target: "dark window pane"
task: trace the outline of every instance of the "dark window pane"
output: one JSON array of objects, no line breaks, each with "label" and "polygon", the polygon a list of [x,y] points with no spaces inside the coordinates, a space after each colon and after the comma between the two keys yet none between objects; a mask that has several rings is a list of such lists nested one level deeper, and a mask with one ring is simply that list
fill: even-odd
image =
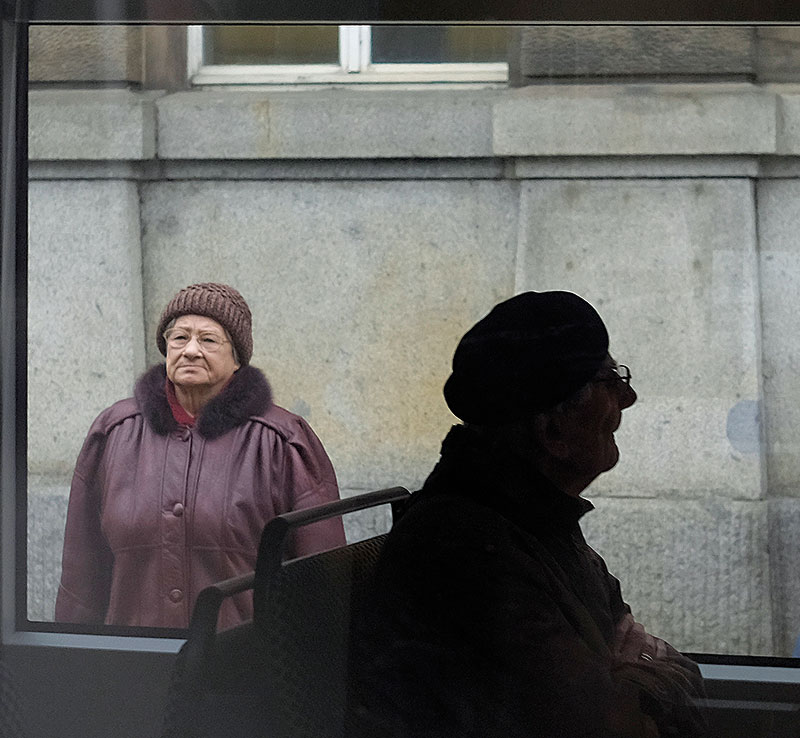
[{"label": "dark window pane", "polygon": [[455,63],[478,62],[506,62],[509,31],[506,27],[475,26],[373,26],[372,31],[372,63]]},{"label": "dark window pane", "polygon": [[204,59],[206,64],[338,64],[338,26],[255,26],[217,26],[207,27],[204,36]]}]

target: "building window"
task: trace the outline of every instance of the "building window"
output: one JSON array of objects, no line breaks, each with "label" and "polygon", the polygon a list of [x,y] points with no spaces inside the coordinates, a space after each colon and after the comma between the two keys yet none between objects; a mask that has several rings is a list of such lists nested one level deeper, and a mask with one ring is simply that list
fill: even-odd
[{"label": "building window", "polygon": [[305,26],[193,26],[189,28],[188,74],[194,85],[234,84],[371,83],[505,83],[508,77],[507,51],[510,28],[498,26],[341,26],[327,25]]}]

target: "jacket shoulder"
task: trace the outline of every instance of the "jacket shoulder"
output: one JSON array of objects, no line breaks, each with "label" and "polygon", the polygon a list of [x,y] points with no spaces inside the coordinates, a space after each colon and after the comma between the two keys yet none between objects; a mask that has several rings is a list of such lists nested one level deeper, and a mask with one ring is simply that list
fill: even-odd
[{"label": "jacket shoulder", "polygon": [[141,414],[139,406],[134,398],[126,398],[115,403],[101,412],[93,422],[88,435],[97,434],[107,434],[115,427],[127,419]]},{"label": "jacket shoulder", "polygon": [[261,425],[273,431],[287,441],[291,441],[299,436],[306,436],[309,432],[313,433],[307,421],[300,416],[274,404],[270,405],[264,412],[250,417],[250,421]]}]

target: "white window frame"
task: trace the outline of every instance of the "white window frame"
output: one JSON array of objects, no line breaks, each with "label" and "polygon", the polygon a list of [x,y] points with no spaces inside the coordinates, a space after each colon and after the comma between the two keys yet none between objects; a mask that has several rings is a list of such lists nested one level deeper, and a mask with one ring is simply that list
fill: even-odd
[{"label": "white window frame", "polygon": [[315,84],[416,83],[505,83],[508,79],[508,64],[504,62],[372,64],[371,59],[371,26],[357,25],[339,25],[339,64],[281,65],[208,65],[203,62],[203,26],[195,25],[187,28],[187,72],[190,83],[197,86],[214,85],[282,85]]}]

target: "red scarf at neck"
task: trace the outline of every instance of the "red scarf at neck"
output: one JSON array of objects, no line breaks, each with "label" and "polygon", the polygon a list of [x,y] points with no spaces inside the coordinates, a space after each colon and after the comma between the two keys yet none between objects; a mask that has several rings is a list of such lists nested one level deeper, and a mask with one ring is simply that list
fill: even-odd
[{"label": "red scarf at neck", "polygon": [[191,427],[194,426],[196,419],[181,406],[176,395],[173,383],[167,378],[165,381],[166,395],[171,411],[175,420],[179,425]]}]

